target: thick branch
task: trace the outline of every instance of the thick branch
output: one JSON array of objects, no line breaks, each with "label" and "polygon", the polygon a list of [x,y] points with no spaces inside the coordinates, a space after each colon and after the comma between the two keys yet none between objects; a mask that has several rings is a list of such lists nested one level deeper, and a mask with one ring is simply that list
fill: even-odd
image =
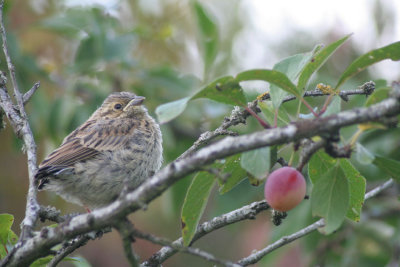
[{"label": "thick branch", "polygon": [[335,132],[342,127],[372,121],[378,121],[383,117],[390,117],[400,114],[400,87],[395,84],[393,96],[379,103],[366,108],[358,108],[325,117],[299,121],[284,127],[265,130],[245,135],[234,137],[227,137],[212,145],[204,148],[187,157],[169,164],[134,191],[123,196],[119,199],[106,207],[96,210],[89,214],[77,216],[55,228],[50,228],[45,238],[39,235],[30,239],[13,253],[7,260],[11,265],[22,264],[27,265],[40,255],[46,255],[48,249],[65,239],[69,239],[81,234],[110,225],[115,218],[120,218],[141,208],[143,204],[151,201],[162,193],[170,186],[187,175],[216,160],[235,154],[261,147],[284,144],[299,140],[303,138],[310,138],[317,135]]},{"label": "thick branch", "polygon": [[[192,154],[203,145],[208,144],[212,140],[219,136],[225,135],[229,135],[233,136],[238,135],[234,132],[227,131],[227,129],[233,126],[246,123],[246,118],[251,114],[246,110],[240,110],[240,107],[236,106],[232,111],[230,117],[226,117],[220,127],[219,127],[213,131],[208,131],[203,133],[193,145],[181,155],[178,159],[181,159],[187,156]],[[359,89],[347,90],[340,91],[337,93],[343,100],[347,101],[349,95],[364,95],[368,96],[375,90],[375,86],[374,82],[370,81],[362,85]],[[331,94],[327,92],[323,92],[317,88],[312,91],[306,91],[302,97],[314,97],[330,95]],[[258,99],[247,104],[247,108],[251,110],[255,113],[259,113],[261,111],[257,109]],[[285,97],[282,102],[288,102],[296,99],[296,96],[290,95]],[[260,100],[266,100],[270,99],[270,94],[266,93]]]}]

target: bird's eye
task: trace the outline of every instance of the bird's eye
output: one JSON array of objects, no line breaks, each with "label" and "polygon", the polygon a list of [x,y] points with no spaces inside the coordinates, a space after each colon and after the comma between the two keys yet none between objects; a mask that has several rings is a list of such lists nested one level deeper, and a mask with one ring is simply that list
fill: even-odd
[{"label": "bird's eye", "polygon": [[118,110],[122,108],[122,105],[118,103],[114,105],[114,109]]}]

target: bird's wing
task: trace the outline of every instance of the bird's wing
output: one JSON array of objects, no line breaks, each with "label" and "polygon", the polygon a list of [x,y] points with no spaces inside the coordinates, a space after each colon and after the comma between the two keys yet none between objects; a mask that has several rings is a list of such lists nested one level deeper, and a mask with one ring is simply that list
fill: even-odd
[{"label": "bird's wing", "polygon": [[35,176],[38,181],[48,176],[54,175],[67,168],[72,168],[77,162],[81,162],[89,160],[95,157],[105,151],[112,150],[117,150],[123,148],[136,129],[140,126],[138,122],[132,121],[109,120],[101,122],[95,121],[88,121],[81,126],[66,137],[60,147],[53,152],[40,164],[39,169]]}]

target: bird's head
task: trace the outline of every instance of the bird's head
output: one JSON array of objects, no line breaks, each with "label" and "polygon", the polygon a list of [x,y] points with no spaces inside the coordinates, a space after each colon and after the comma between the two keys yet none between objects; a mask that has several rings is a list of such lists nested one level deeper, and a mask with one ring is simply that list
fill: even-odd
[{"label": "bird's head", "polygon": [[138,96],[130,92],[118,92],[111,94],[106,98],[101,106],[96,111],[91,118],[113,119],[114,118],[139,118],[147,114],[147,110],[142,104],[146,97]]}]

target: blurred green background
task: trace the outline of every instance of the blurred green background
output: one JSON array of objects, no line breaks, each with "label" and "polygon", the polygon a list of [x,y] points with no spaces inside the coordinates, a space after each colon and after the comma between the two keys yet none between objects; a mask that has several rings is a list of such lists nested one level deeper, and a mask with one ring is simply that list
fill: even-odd
[{"label": "blurred green background", "polygon": [[[400,39],[400,8],[395,1],[356,1],[350,4],[342,1],[322,7],[318,1],[302,1],[290,4],[270,3],[266,1],[223,0],[219,1],[160,0],[142,1],[47,1],[7,0],[5,21],[8,32],[9,49],[16,68],[19,86],[25,92],[37,81],[41,82],[40,88],[26,107],[38,147],[39,162],[59,144],[66,135],[87,119],[111,91],[131,91],[146,97],[146,105],[152,115],[158,105],[187,96],[217,77],[253,68],[271,68],[280,59],[298,53],[309,51],[317,44],[331,42],[350,32],[355,32],[350,41],[336,53],[314,78],[311,88],[320,82],[333,85],[344,68],[359,55]],[[400,253],[398,203],[392,195],[386,202],[381,199],[370,201],[365,209],[368,218],[355,225],[348,223],[335,234],[327,237],[314,233],[267,256],[258,266],[307,266],[311,265],[338,266],[381,266],[393,261],[393,255]],[[260,214],[255,221],[242,222],[211,234],[194,244],[226,259],[236,261],[284,234],[291,233],[312,222],[307,201],[289,214],[288,219],[279,227],[271,226],[268,213]],[[8,126],[0,132],[0,213],[12,213],[16,218],[13,230],[19,234],[19,223],[23,220],[28,180],[25,157],[21,151],[21,144]],[[232,107],[205,100],[197,100],[190,105],[180,117],[162,126],[165,164],[172,161],[188,148],[203,131],[215,129],[230,112]],[[138,229],[174,240],[180,236],[180,209],[190,180],[189,176],[175,185],[150,205],[147,211],[134,214],[130,217]],[[89,243],[74,254],[82,256],[93,266],[127,266],[119,235],[115,231]],[[244,182],[223,197],[215,192],[209,201],[203,221],[254,201],[263,199],[263,189]],[[376,131],[363,136],[362,143],[376,153],[400,159],[399,129],[382,132]],[[385,62],[368,69],[346,84],[342,89],[352,89],[371,79],[385,79],[378,84],[383,86],[400,78],[399,63]],[[39,192],[40,204],[55,206],[64,213],[85,212],[82,208],[68,204],[52,193]],[[166,261],[164,266],[208,266],[207,262],[190,256],[179,254]],[[368,188],[386,177],[376,169],[354,162],[368,181]],[[145,260],[160,247],[138,239],[134,244],[135,251]],[[243,85],[250,101],[258,94],[268,90],[268,85],[261,83],[248,83]],[[245,127],[235,128],[241,132],[250,132],[262,129],[252,118]],[[356,96],[342,107],[347,108],[362,105],[366,97]],[[351,126],[343,132],[344,138],[349,138],[356,128]],[[3,55],[1,56],[1,70],[6,71]],[[379,215],[384,213],[383,221]]]}]

